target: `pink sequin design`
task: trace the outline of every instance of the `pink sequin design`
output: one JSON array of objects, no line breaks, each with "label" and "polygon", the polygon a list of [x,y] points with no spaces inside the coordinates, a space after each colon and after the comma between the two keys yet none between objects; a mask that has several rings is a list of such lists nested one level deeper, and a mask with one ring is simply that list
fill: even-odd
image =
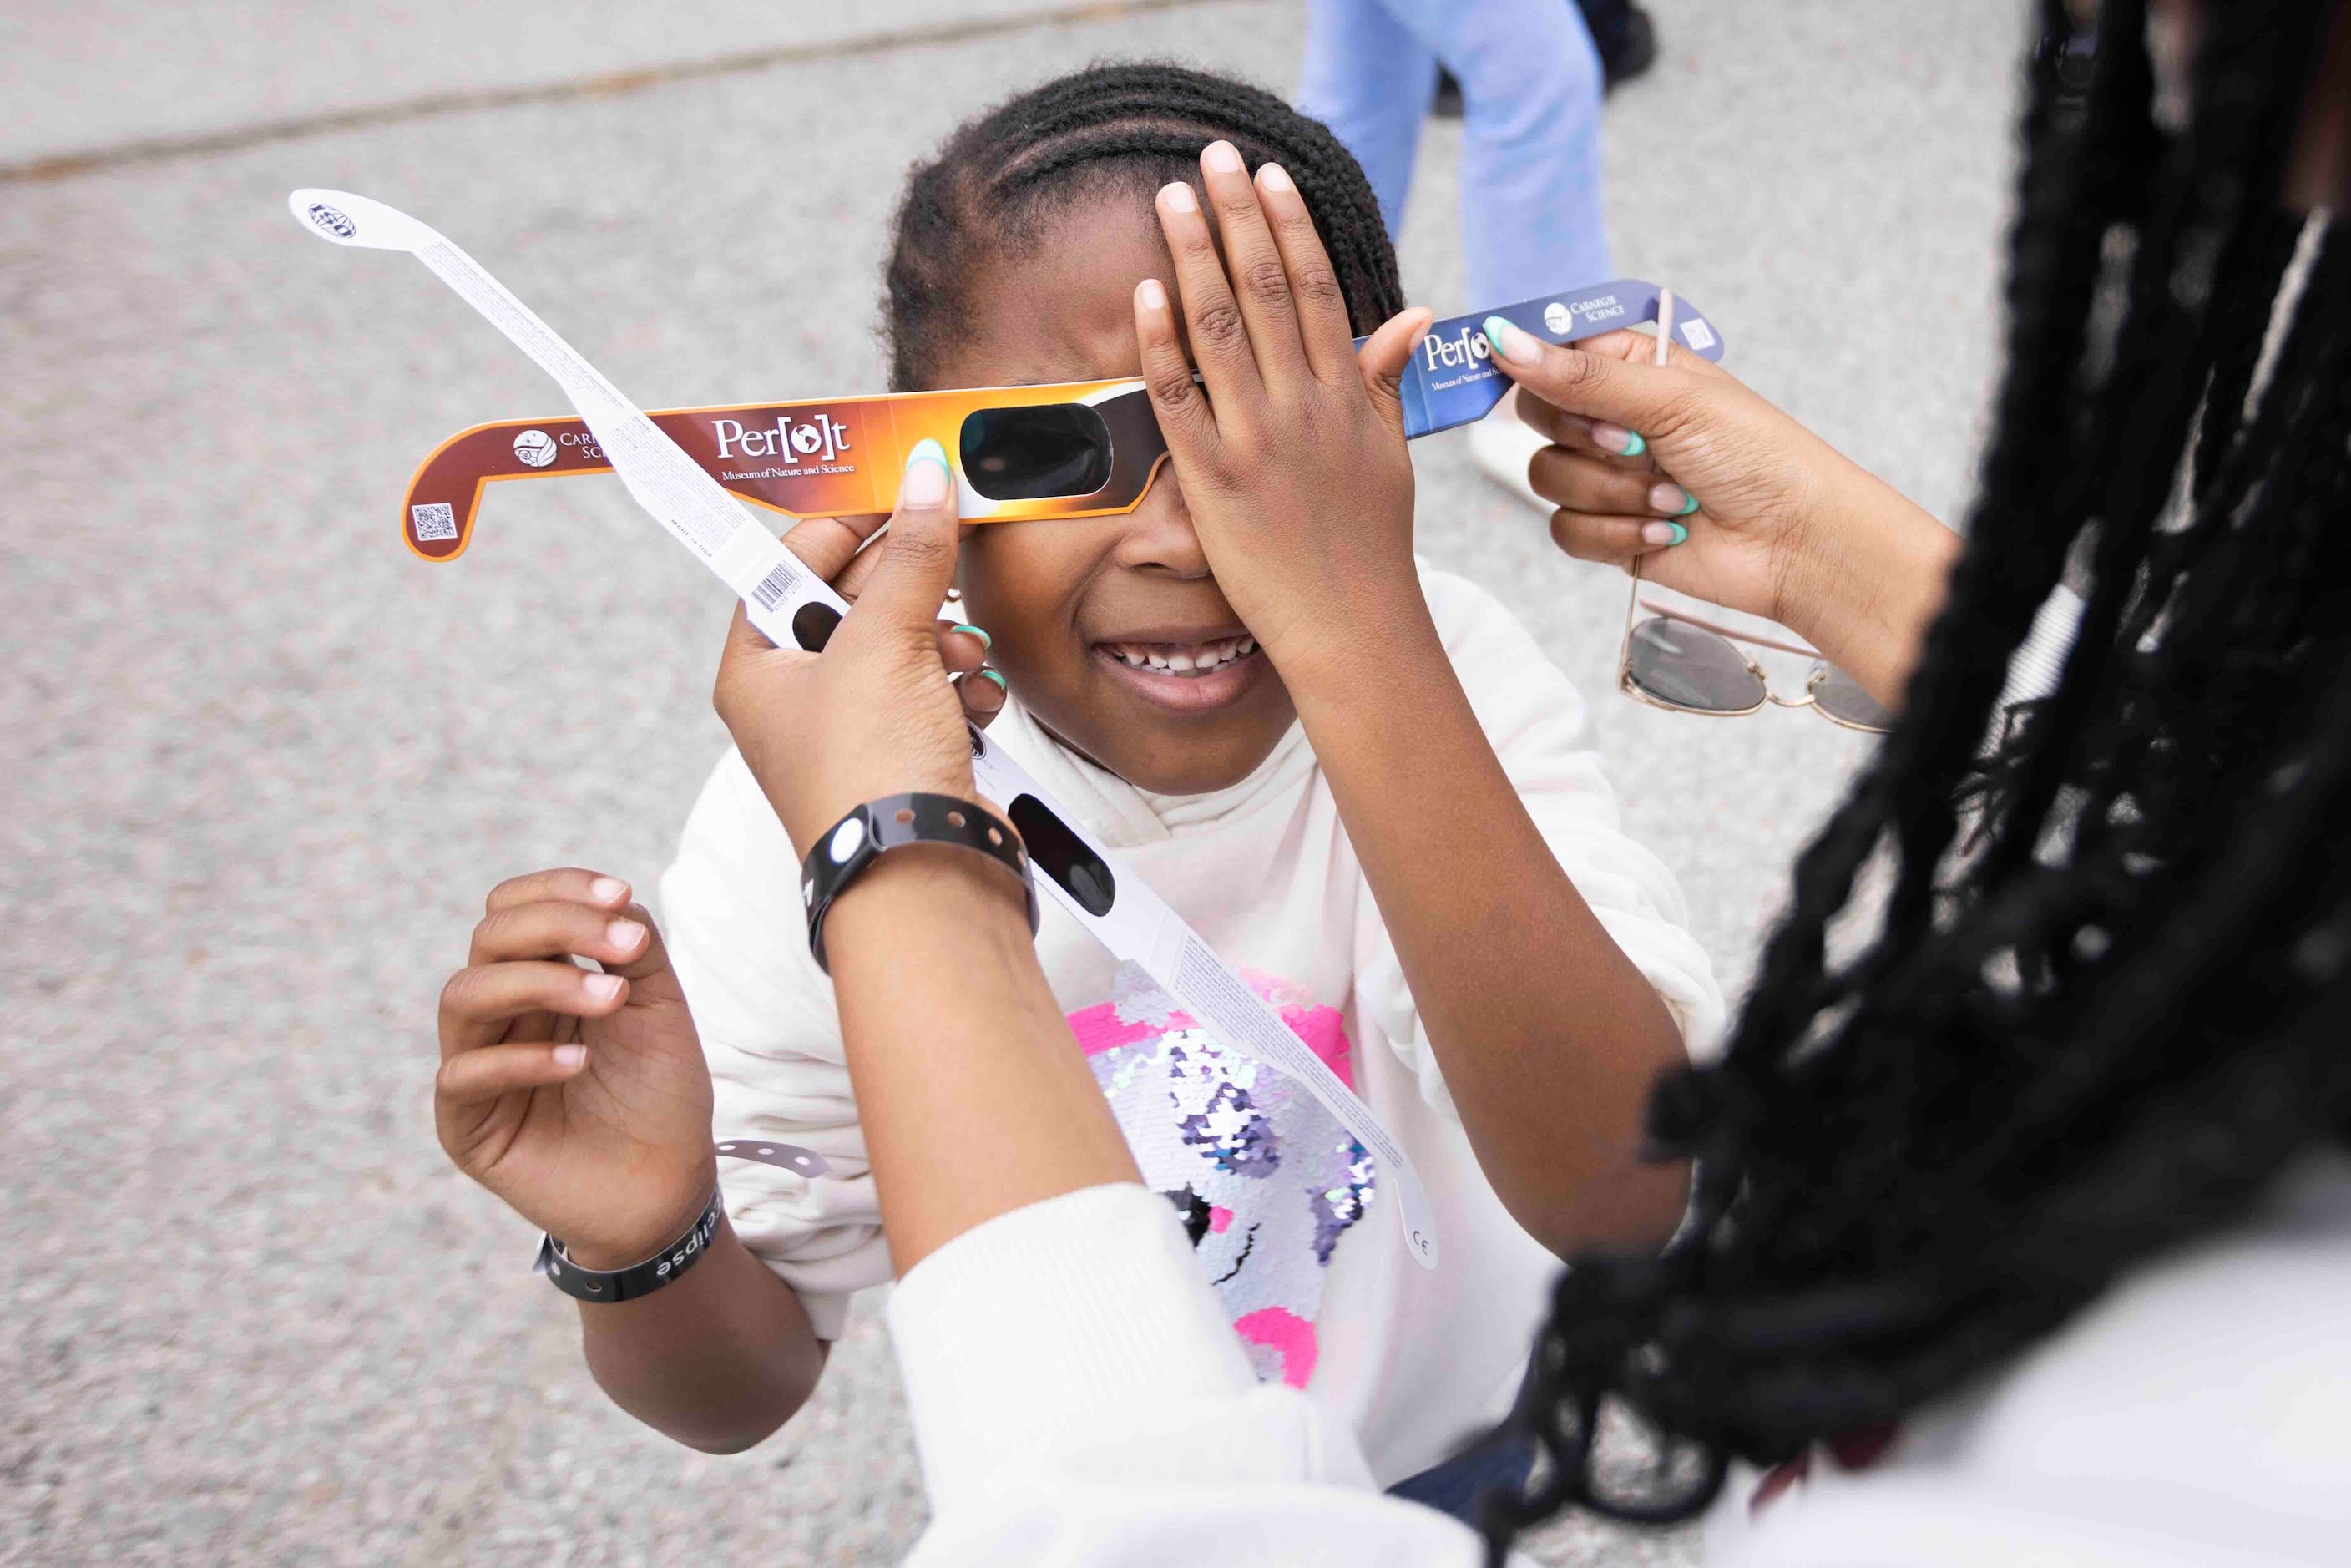
[{"label": "pink sequin design", "polygon": [[[1316,1329],[1325,1271],[1339,1242],[1363,1216],[1375,1194],[1372,1160],[1308,1092],[1279,1073],[1226,1051],[1136,968],[1122,968],[1112,1000],[1070,1014],[1068,1019],[1127,1137],[1145,1182],[1167,1197],[1182,1215],[1198,1257],[1262,1379],[1304,1388],[1319,1358]],[[1243,977],[1343,1082],[1353,1084],[1352,1050],[1340,1013],[1279,977],[1242,970]]]}]

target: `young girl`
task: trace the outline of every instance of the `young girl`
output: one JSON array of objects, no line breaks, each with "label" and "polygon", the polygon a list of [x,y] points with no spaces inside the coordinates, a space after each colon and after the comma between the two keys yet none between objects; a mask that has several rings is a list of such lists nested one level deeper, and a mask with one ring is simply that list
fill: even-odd
[{"label": "young girl", "polygon": [[[983,629],[1012,695],[988,732],[1196,927],[1369,1104],[1413,1155],[1431,1191],[1445,1260],[1426,1272],[1407,1259],[1368,1157],[1304,1091],[1220,1047],[1151,983],[1050,905],[1037,942],[1043,967],[1150,1183],[1184,1214],[1204,1268],[1265,1378],[1314,1390],[1352,1419],[1383,1485],[1425,1471],[1507,1409],[1555,1261],[1543,1242],[1657,1243],[1679,1210],[1676,1181],[1634,1166],[1630,1112],[1605,1132],[1517,1121],[1536,1083],[1589,1089],[1595,1126],[1637,1101],[1656,1069],[1713,1024],[1719,997],[1668,873],[1620,832],[1575,691],[1493,599],[1458,577],[1420,575],[1442,652],[1524,810],[1541,888],[1468,862],[1421,868],[1414,826],[1374,822],[1324,766],[1286,682],[1217,588],[1173,473],[1165,470],[1139,509],[1121,517],[967,528],[959,569],[963,618]],[[1370,190],[1332,136],[1264,92],[1186,69],[1147,65],[1091,70],[1026,93],[963,129],[910,180],[888,268],[887,330],[895,390],[1047,382],[1136,375],[1135,281],[1172,276],[1154,191],[1203,185],[1202,149],[1219,142],[1289,172],[1323,240],[1358,333],[1404,308],[1394,256]],[[850,1294],[892,1277],[829,984],[810,958],[798,888],[799,858],[737,754],[727,756],[703,791],[661,890],[667,942],[714,1076],[716,1128],[810,1146],[832,1163],[824,1178],[732,1161],[721,1174],[734,1232],[795,1291],[819,1340],[838,1336]],[[1437,749],[1359,767],[1401,762],[1420,808],[1476,804],[1485,777],[1468,757]],[[1364,628],[1358,681],[1416,700],[1396,671],[1423,650],[1407,626]],[[1366,548],[1409,548],[1409,467],[1363,521]],[[1497,954],[1536,946],[1568,918],[1557,976],[1495,975]],[[1529,1236],[1496,1188],[1525,1213],[1591,1215],[1577,1235]],[[1560,998],[1592,1030],[1566,1038],[1525,1023]],[[1382,912],[1409,908],[1420,926],[1403,958]],[[1562,1168],[1592,1188],[1558,1204]]]},{"label": "young girl", "polygon": [[[1637,1110],[1652,1080],[1713,1026],[1720,999],[1668,874],[1619,831],[1575,692],[1490,597],[1412,559],[1412,472],[1395,413],[1394,380],[1426,318],[1404,314],[1394,256],[1363,176],[1329,134],[1264,92],[1187,70],[1149,65],[1086,71],[1021,96],[964,129],[911,180],[889,268],[888,331],[900,389],[1145,376],[1193,496],[1171,465],[1130,516],[967,528],[959,561],[965,654],[987,642],[1011,690],[989,734],[1174,905],[1382,1118],[1425,1176],[1443,1250],[1434,1271],[1408,1258],[1375,1162],[1298,1085],[1224,1049],[1138,970],[1114,965],[1082,929],[1049,905],[1037,954],[1146,1181],[1175,1207],[1232,1325],[1267,1382],[1311,1390],[1353,1425],[1379,1481],[1458,1509],[1489,1456],[1444,1461],[1509,1407],[1562,1249],[1656,1247],[1681,1214],[1686,1172],[1640,1162]],[[584,1345],[599,1381],[624,1407],[679,1439],[716,1450],[758,1442],[805,1402],[852,1293],[893,1276],[831,986],[808,955],[795,845],[738,753],[710,779],[663,884],[668,956],[620,882],[559,871],[503,885],[444,1005],[443,1142],[461,1165],[565,1236],[570,1262],[593,1271],[634,1264],[705,1211],[711,1129],[812,1147],[831,1164],[822,1177],[728,1161],[725,1211],[692,1274],[642,1300],[582,1305]],[[559,1046],[499,1044],[524,999],[598,1024]],[[561,1093],[491,1111],[465,1086],[526,1062]],[[1228,601],[1204,549],[1253,526],[1260,570]],[[536,961],[570,952],[600,959],[605,975]],[[1177,341],[1175,294],[1186,301],[1190,361]]]}]

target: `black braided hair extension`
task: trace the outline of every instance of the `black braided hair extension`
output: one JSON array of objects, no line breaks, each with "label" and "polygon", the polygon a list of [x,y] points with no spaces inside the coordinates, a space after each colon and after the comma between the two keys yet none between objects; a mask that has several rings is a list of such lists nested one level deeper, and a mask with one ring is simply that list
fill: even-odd
[{"label": "black braided hair extension", "polygon": [[[2059,79],[2066,5],[2044,0],[2022,124],[2022,195],[2011,238],[2009,361],[1966,547],[1893,735],[1795,869],[1793,891],[1722,1061],[1662,1082],[1649,1110],[1657,1151],[1699,1162],[1691,1222],[1663,1258],[1582,1257],[1561,1280],[1510,1427],[1532,1437],[1541,1457],[1526,1493],[1482,1497],[1479,1521],[1497,1565],[1516,1531],[1570,1504],[1635,1521],[1689,1518],[1713,1501],[1734,1458],[1769,1466],[1883,1430],[2053,1331],[2136,1263],[2241,1216],[2290,1159],[2351,1137],[2351,860],[2334,852],[2351,827],[2351,232],[2283,213],[2276,184],[2336,0],[2254,0],[2208,8],[2188,127],[2156,125],[2144,0],[2104,0],[2086,104]],[[2010,660],[2070,556],[2088,568],[2081,630],[2055,691],[1992,730]],[[1861,955],[1833,966],[1826,939],[1874,855],[1891,862],[1893,888]],[[1628,1418],[1654,1439],[1655,1462],[1627,1478],[1594,1457],[1603,1415]]]},{"label": "black braided hair extension", "polygon": [[1371,189],[1355,161],[1327,130],[1264,89],[1172,63],[1095,65],[1024,92],[958,129],[934,160],[913,170],[900,207],[885,275],[884,319],[893,391],[925,386],[922,367],[941,337],[966,324],[967,305],[962,286],[978,256],[1020,254],[1045,218],[1067,212],[1070,202],[1149,193],[1175,179],[1199,183],[1198,154],[1213,140],[1231,141],[1252,172],[1268,161],[1279,162],[1293,177],[1328,250],[1357,334],[1368,333],[1405,307],[1395,256]]}]

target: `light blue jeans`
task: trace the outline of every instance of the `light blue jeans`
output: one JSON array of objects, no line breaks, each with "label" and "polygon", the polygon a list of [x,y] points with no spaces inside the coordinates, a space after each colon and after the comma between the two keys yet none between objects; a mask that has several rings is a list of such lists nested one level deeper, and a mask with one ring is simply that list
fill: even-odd
[{"label": "light blue jeans", "polygon": [[1311,0],[1299,108],[1330,128],[1364,167],[1392,236],[1399,230],[1420,133],[1440,60],[1463,85],[1465,117],[1461,186],[1464,241],[1471,297],[1462,308],[1495,306],[1613,278],[1603,214],[1600,121],[1604,79],[1600,58],[1575,0]]}]

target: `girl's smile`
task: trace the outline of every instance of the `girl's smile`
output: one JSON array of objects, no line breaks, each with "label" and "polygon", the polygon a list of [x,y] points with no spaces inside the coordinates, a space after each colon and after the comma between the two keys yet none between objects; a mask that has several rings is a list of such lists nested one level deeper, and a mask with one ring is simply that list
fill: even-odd
[{"label": "girl's smile", "polygon": [[1108,664],[1115,676],[1145,700],[1174,711],[1189,714],[1203,713],[1237,702],[1270,667],[1245,631],[1202,637],[1167,629],[1155,629],[1147,633],[1092,644],[1096,656]]}]

